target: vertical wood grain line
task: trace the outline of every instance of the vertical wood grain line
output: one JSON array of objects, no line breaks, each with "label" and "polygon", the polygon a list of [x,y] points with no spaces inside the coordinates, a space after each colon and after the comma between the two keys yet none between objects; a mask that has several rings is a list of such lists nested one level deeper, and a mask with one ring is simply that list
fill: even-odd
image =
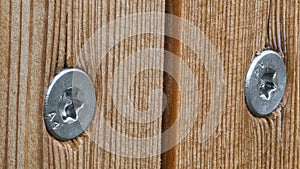
[{"label": "vertical wood grain line", "polygon": [[[179,87],[178,89],[179,81],[177,83],[174,79],[180,79],[180,75],[174,73],[177,77],[172,77],[164,71],[163,80],[163,92],[165,93],[167,100],[166,107],[163,113],[162,120],[162,133],[170,127],[175,122],[178,117],[179,105]],[[178,160],[177,155],[178,146],[176,146],[166,152],[164,152],[161,156],[162,161],[161,166],[162,169],[173,169],[177,168],[177,164]],[[164,50],[168,51],[174,54],[178,57],[182,56],[181,55],[181,44],[179,40],[174,39],[164,36]],[[165,5],[165,13],[181,17],[182,9],[182,0],[166,0]],[[174,27],[179,30],[181,30],[181,25],[172,25],[175,24],[168,20],[165,20],[165,31],[172,31],[171,29]],[[164,65],[164,67],[168,66],[173,67],[171,71],[176,72],[180,72],[180,66],[177,62],[172,65]],[[162,140],[161,145],[164,146],[173,140],[175,138],[167,138],[167,140]],[[165,57],[164,64],[173,63]],[[170,134],[173,136],[175,134]],[[164,149],[162,146],[162,151]],[[178,132],[175,135],[177,136]]]},{"label": "vertical wood grain line", "polygon": [[29,145],[28,139],[29,135],[28,124],[29,119],[30,103],[28,103],[31,99],[30,96],[30,88],[31,90],[30,82],[31,68],[30,70],[32,58],[32,26],[33,8],[33,4],[32,0],[30,0],[30,7],[29,29],[29,33],[28,52],[28,61],[27,65],[28,71],[26,85],[27,89],[26,90],[26,98],[28,98],[26,101],[27,103],[25,108],[25,122],[26,120],[25,129],[25,135],[24,154],[24,168],[28,168],[28,143]]},{"label": "vertical wood grain line", "polygon": [[[16,120],[16,126],[18,126],[16,129],[16,135],[17,137],[15,145],[16,147],[16,152],[20,152],[18,150],[18,145],[20,140],[17,138],[19,138],[19,111],[20,113],[19,109],[20,91],[20,73],[18,73],[17,82],[17,96],[16,113],[17,111]],[[18,47],[18,65],[17,72],[20,72],[21,62],[21,46],[22,28],[22,0],[20,0],[20,4],[19,5],[20,9],[19,14],[19,30]],[[15,167],[16,166],[18,166],[18,155],[16,155]],[[22,158],[20,161],[23,160]]]},{"label": "vertical wood grain line", "polygon": [[[9,107],[10,101],[9,96],[10,98],[10,65],[11,63],[9,54],[11,50],[11,45],[10,40],[8,43],[8,49],[7,72],[7,96],[6,101],[7,105],[6,120],[7,126],[9,126],[10,126],[9,119],[10,108]],[[8,167],[9,161],[9,157],[8,159],[9,153],[9,144],[8,146],[9,140],[9,131],[8,127],[6,127],[6,129],[5,150],[6,153],[4,163],[5,161],[5,167]],[[9,21],[8,28],[9,28],[8,32],[9,36],[9,40],[11,39],[11,33],[12,15],[12,0],[10,0],[9,3],[9,14],[8,19],[9,17],[8,23]]]}]

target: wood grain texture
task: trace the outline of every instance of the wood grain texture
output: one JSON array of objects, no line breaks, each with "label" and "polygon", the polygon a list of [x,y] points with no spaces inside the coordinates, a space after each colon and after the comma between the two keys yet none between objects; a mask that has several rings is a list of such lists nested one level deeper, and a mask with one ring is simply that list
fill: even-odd
[{"label": "wood grain texture", "polygon": [[[191,133],[181,142],[177,149],[176,168],[299,168],[299,156],[300,152],[299,139],[300,132],[299,127],[299,76],[300,72],[299,67],[299,20],[299,1],[246,1],[241,0],[237,1],[184,1],[181,5],[181,16],[196,25],[214,45],[218,53],[218,57],[223,61],[225,76],[225,107],[222,111],[222,117],[218,127],[210,138],[202,143],[200,139],[202,134],[201,129],[209,110],[210,99],[221,99],[219,98],[210,98],[208,94],[212,89],[212,77],[207,76],[203,65],[193,52],[182,44],[180,53],[183,59],[192,67],[199,78],[199,85],[205,89],[201,94],[203,100],[199,115]],[[268,48],[280,52],[287,66],[288,84],[284,98],[278,109],[269,116],[262,118],[252,116],[245,105],[243,88],[245,75],[252,58],[256,51]],[[190,83],[182,80],[183,86]],[[174,163],[174,159],[170,159],[168,163]],[[184,102],[179,104],[184,107]],[[191,107],[192,111],[197,107]],[[190,97],[190,101],[195,100]]]},{"label": "wood grain texture", "polygon": [[[1,62],[1,81],[1,100],[0,105],[2,109],[0,134],[2,138],[0,145],[0,168],[160,168],[160,155],[138,159],[122,157],[101,149],[90,137],[89,133],[85,132],[79,137],[71,141],[61,142],[50,136],[45,128],[43,120],[43,102],[45,92],[52,79],[62,68],[78,66],[77,59],[83,46],[93,34],[101,27],[118,18],[124,17],[134,13],[149,12],[164,12],[164,1],[131,0],[127,1],[92,1],[78,0],[72,1],[62,0],[38,1],[40,0],[23,1],[13,0],[9,1],[0,0],[0,30],[1,40],[0,44]],[[161,130],[161,118],[156,119],[153,123],[145,124],[136,123],[125,119],[116,109],[112,100],[107,98],[113,91],[113,74],[119,63],[138,50],[151,47],[163,49],[163,36],[145,34],[138,36],[130,37],[118,43],[108,54],[98,71],[95,83],[100,111],[112,128],[125,135],[143,138],[159,134]],[[131,98],[137,108],[144,109],[148,102],[149,91],[162,87],[162,72],[149,70],[137,74],[130,89]],[[109,39],[120,36],[122,27],[115,27],[107,33]],[[126,26],[131,30],[146,29],[130,20]],[[128,147],[126,142],[115,141],[105,138],[108,143],[118,146]],[[161,20],[154,20],[152,24],[158,23],[164,25],[163,17]],[[144,66],[143,63],[136,63],[131,69]],[[118,79],[131,78],[126,75],[118,75]],[[160,141],[151,146],[160,148]],[[160,100],[163,98],[157,97],[152,99]],[[80,66],[91,66],[87,63]],[[163,58],[160,63],[163,67]],[[153,62],[151,59],[145,62]],[[117,83],[122,84],[122,80]]]},{"label": "wood grain texture", "polygon": [[[93,0],[89,1],[81,0],[45,0],[0,0],[0,65],[1,69],[0,80],[0,105],[1,109],[0,124],[0,135],[2,139],[0,143],[0,168],[160,168],[164,169],[183,168],[300,168],[300,20],[300,2],[296,0],[260,0],[216,1],[204,0],[198,1],[168,0],[164,1],[156,0],[115,0],[111,1]],[[98,104],[96,112],[104,116],[108,125],[119,132],[130,137],[147,138],[159,134],[171,126],[178,116],[183,116],[185,103],[196,103],[188,109],[199,113],[192,129],[182,142],[165,154],[146,158],[134,158],[122,157],[100,148],[96,141],[90,138],[93,133],[86,132],[74,140],[63,142],[54,139],[46,131],[43,120],[43,104],[45,91],[55,74],[65,67],[78,67],[95,71],[97,75],[93,79],[96,87]],[[214,46],[224,68],[225,77],[223,109],[219,109],[222,114],[219,124],[210,137],[203,142],[202,126],[209,114],[211,99],[217,100],[221,98],[211,98],[210,94],[215,83],[200,58],[184,44],[171,38],[148,34],[139,35],[124,39],[110,50],[99,68],[91,66],[89,61],[78,63],[81,49],[97,30],[111,21],[138,12],[166,12],[186,19],[200,30]],[[267,117],[258,118],[251,115],[244,102],[244,78],[252,58],[256,52],[266,48],[273,49],[281,54],[287,66],[288,78],[285,96],[277,110]],[[141,72],[135,76],[129,76],[125,74],[117,74],[118,81],[114,82],[114,72],[120,63],[136,52],[150,47],[166,49],[180,57],[191,69],[197,77],[196,81],[199,91],[199,98],[190,97],[182,101],[180,97],[180,86],[188,86],[190,81],[183,80],[186,72],[180,71],[181,65],[174,65],[173,69],[179,71],[180,82],[176,82],[161,71],[148,70]],[[152,90],[164,88],[169,104],[161,117],[150,123],[145,124],[133,122],[123,117],[114,104],[123,104],[125,96],[122,79],[133,79],[128,95],[137,109],[142,110],[149,108],[149,94]],[[115,27],[105,33],[108,42],[120,37],[123,32],[122,27]],[[132,145],[123,140],[115,140],[105,137],[107,144],[129,149]],[[130,20],[127,25],[133,31],[146,29],[145,26]],[[146,65],[135,63],[127,69],[131,72]],[[121,94],[116,103],[110,98],[114,91]],[[160,142],[156,142],[144,148],[159,149]],[[197,34],[182,34],[182,38],[197,37]],[[152,23],[164,25],[166,21],[162,18]],[[160,59],[162,69],[167,60]],[[100,129],[100,132],[112,135],[109,131]],[[155,61],[145,57],[147,62],[154,63]],[[154,97],[155,100],[164,100],[160,97]],[[115,89],[115,82],[120,88]],[[162,103],[156,107],[162,107]]]}]

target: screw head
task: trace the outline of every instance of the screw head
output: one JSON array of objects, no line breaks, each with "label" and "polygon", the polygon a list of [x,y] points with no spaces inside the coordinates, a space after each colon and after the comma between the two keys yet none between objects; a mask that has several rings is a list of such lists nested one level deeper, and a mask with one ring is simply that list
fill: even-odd
[{"label": "screw head", "polygon": [[62,140],[69,140],[74,138],[80,135],[89,125],[93,118],[95,109],[96,101],[94,86],[91,80],[87,74],[83,71],[74,67],[69,69],[65,69],[56,75],[48,88],[45,98],[44,105],[44,119],[48,132],[57,139]]},{"label": "screw head", "polygon": [[283,97],[285,91],[286,85],[286,68],[282,58],[275,52],[271,50],[266,50],[261,52],[258,56],[253,59],[246,76],[245,83],[245,100],[248,107],[252,114],[256,116],[263,116],[268,115],[274,111],[278,106]]}]

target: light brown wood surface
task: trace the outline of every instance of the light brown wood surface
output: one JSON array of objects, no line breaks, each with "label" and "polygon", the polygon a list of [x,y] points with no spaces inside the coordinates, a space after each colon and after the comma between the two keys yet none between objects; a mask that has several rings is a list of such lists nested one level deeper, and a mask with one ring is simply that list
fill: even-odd
[{"label": "light brown wood surface", "polygon": [[[202,143],[200,141],[202,124],[207,115],[203,113],[199,115],[196,124],[191,132],[177,148],[176,159],[173,166],[179,168],[300,168],[300,145],[299,138],[300,134],[299,125],[299,72],[300,56],[299,29],[300,23],[299,10],[299,1],[245,1],[241,0],[239,1],[183,1],[181,9],[181,17],[186,19],[198,26],[213,43],[218,52],[218,55],[223,61],[225,72],[225,103],[221,120],[215,132],[206,142]],[[255,52],[264,48],[269,48],[281,53],[287,66],[287,72],[288,76],[286,93],[282,102],[278,109],[269,116],[261,118],[254,117],[249,113],[244,100],[244,80],[248,67]],[[187,61],[195,58],[193,53],[188,49],[181,45],[181,57]],[[197,60],[193,60],[190,65],[195,67],[198,76],[202,75],[203,66]],[[208,79],[204,77],[199,79],[199,84],[209,85]],[[209,102],[204,102],[202,111],[209,106]]]},{"label": "light brown wood surface", "polygon": [[[45,1],[41,0],[0,0],[0,78],[0,105],[1,109],[0,124],[0,168],[170,168],[300,168],[300,26],[300,4],[298,0],[285,1],[265,0],[211,1],[207,0],[191,1],[130,0],[124,1],[76,0],[72,1],[56,0]],[[91,70],[88,64],[77,63],[82,47],[98,29],[115,19],[142,12],[165,12],[181,17],[198,27],[214,46],[224,68],[224,90],[222,115],[217,127],[207,141],[201,142],[203,122],[207,118],[211,100],[221,98],[210,98],[213,82],[202,62],[192,51],[179,41],[163,36],[148,34],[139,35],[124,39],[108,52],[107,56],[98,70],[94,79],[97,95],[97,112],[103,115],[110,126],[120,133],[131,137],[146,138],[158,135],[172,124],[180,114],[185,103],[195,102],[195,98],[180,99],[180,86],[187,86],[190,82],[185,80],[179,65],[174,65],[173,69],[179,72],[177,77],[181,79],[178,83],[161,71],[151,70],[144,71],[133,77],[123,74],[117,74],[118,83],[114,81],[114,72],[118,64],[137,51],[148,48],[163,48],[176,54],[191,68],[196,76],[202,102],[200,107],[193,106],[189,109],[200,112],[190,133],[173,149],[163,154],[145,158],[134,158],[122,157],[102,149],[91,138],[92,132],[85,132],[79,137],[70,141],[62,142],[51,137],[46,130],[43,119],[43,105],[45,92],[55,74],[65,67],[78,67]],[[277,110],[267,117],[260,118],[252,116],[248,110],[244,101],[244,78],[252,58],[256,52],[266,48],[272,49],[283,55],[287,68],[287,86],[284,98]],[[156,88],[164,91],[168,100],[167,107],[162,116],[150,123],[135,123],[125,118],[118,112],[110,95],[115,92],[123,93],[122,82],[124,78],[133,79],[129,94],[136,108],[143,111],[149,108],[149,93]],[[122,33],[122,27],[116,27],[107,33],[107,41],[120,37]],[[104,138],[108,144],[125,148],[134,147],[123,141]],[[132,20],[125,24],[131,31],[144,30],[147,25],[139,25]],[[151,22],[162,25],[161,30],[168,30],[165,17]],[[144,148],[160,149],[160,143],[171,141],[171,138],[148,145]],[[129,68],[131,72],[137,68],[145,66],[141,63],[135,63]],[[159,58],[162,70],[168,60]],[[120,105],[125,102],[121,96],[117,101]],[[113,83],[117,83],[121,88],[114,88]],[[160,95],[153,100],[164,100]],[[154,61],[145,57],[147,62],[153,63]],[[163,102],[156,107],[162,107]],[[183,38],[188,38],[182,33]]]},{"label": "light brown wood surface", "polygon": [[[89,66],[77,64],[77,58],[83,46],[94,32],[114,19],[134,13],[145,12],[164,12],[164,2],[158,1],[87,1],[83,0],[77,1],[0,1],[1,43],[1,123],[1,134],[3,138],[0,144],[0,163],[2,168],[115,168],[160,168],[160,155],[149,158],[134,159],[117,156],[101,149],[90,140],[87,133],[71,141],[63,142],[58,141],[49,135],[45,128],[43,117],[43,99],[47,88],[53,76],[65,67],[82,66]],[[143,48],[156,47],[163,48],[163,37],[148,35],[142,35],[125,39],[118,44],[107,54],[107,58],[99,69],[98,80],[95,85],[98,94],[97,100],[107,121],[112,127],[124,134],[142,137],[159,134],[161,130],[161,118],[150,124],[140,125],[125,119],[116,112],[111,100],[107,99],[108,95],[112,90],[114,64],[119,64],[120,60]],[[140,102],[141,98],[148,96],[147,92],[162,86],[162,72],[142,73],[136,78],[137,84],[133,86],[131,91],[134,102],[140,108],[147,103]],[[116,27],[108,32],[114,36],[119,36],[121,27]],[[132,29],[144,29],[135,23],[128,22]],[[109,143],[126,147],[126,143],[120,142],[113,142],[106,138]],[[161,19],[153,22],[164,25]],[[161,65],[163,66],[163,59]]]}]

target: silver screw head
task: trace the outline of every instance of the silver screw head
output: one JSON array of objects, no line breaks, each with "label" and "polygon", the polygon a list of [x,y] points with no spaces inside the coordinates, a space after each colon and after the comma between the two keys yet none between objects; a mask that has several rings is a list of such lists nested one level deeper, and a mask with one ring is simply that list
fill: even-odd
[{"label": "silver screw head", "polygon": [[265,50],[258,54],[258,56],[253,59],[248,71],[245,81],[245,100],[248,107],[252,114],[256,116],[263,116],[268,115],[274,111],[278,106],[283,97],[285,91],[286,85],[286,67],[284,63],[282,58],[275,52],[271,50]]},{"label": "silver screw head", "polygon": [[62,140],[69,140],[74,138],[80,135],[89,125],[93,118],[95,110],[96,100],[94,86],[91,80],[87,74],[83,71],[74,67],[69,69],[65,69],[56,75],[48,88],[45,98],[44,103],[44,119],[48,132],[57,139]]}]

